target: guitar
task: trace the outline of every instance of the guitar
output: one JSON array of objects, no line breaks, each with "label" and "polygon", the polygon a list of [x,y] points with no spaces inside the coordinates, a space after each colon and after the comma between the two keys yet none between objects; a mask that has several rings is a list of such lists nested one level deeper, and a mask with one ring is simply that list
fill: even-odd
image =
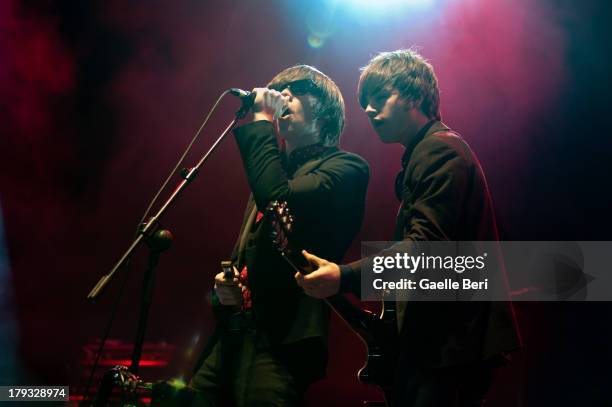
[{"label": "guitar", "polygon": [[[373,384],[381,387],[388,401],[395,372],[398,336],[396,323],[394,302],[383,301],[382,313],[378,314],[355,306],[342,293],[323,299],[331,309],[339,316],[364,343],[367,349],[367,358],[365,363],[358,373],[358,378],[361,383]],[[272,201],[266,209],[266,214],[269,219],[271,227],[271,237],[273,245],[294,270],[304,274],[308,273],[309,264],[303,256],[301,250],[291,245],[290,239],[294,226],[295,219],[291,213],[286,202]]]}]

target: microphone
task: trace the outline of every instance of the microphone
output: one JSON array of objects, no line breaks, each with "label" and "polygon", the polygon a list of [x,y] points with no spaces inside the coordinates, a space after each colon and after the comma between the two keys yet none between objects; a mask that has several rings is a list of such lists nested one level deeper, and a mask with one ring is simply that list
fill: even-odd
[{"label": "microphone", "polygon": [[230,88],[229,93],[240,98],[242,102],[242,106],[236,114],[237,118],[244,118],[249,110],[252,108],[256,96],[256,92],[251,92],[247,91],[237,88]]},{"label": "microphone", "polygon": [[[230,88],[229,93],[241,99],[242,103],[242,106],[239,112],[245,115],[248,110],[250,110],[254,103],[256,96],[256,92],[252,92],[243,90],[238,88]],[[286,99],[285,101],[285,107],[279,112],[279,116],[282,116],[288,109],[286,105]]]},{"label": "microphone", "polygon": [[254,95],[254,92],[247,91],[237,88],[230,88],[229,91],[232,95],[239,97],[242,99],[243,98],[251,97],[251,95]]},{"label": "microphone", "polygon": [[230,94],[231,94],[238,97],[242,100],[243,104],[248,104],[248,108],[250,108],[253,104],[255,99],[256,93],[257,92],[251,92],[247,91],[237,88],[230,88],[229,90]]}]

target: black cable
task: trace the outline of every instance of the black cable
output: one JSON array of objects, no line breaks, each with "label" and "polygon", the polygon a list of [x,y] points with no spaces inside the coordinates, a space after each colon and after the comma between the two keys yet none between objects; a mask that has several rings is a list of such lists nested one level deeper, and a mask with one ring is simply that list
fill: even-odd
[{"label": "black cable", "polygon": [[127,282],[129,274],[130,259],[128,259],[123,267],[127,270],[126,271],[117,296],[116,296],[112,307],[111,314],[101,340],[96,356],[95,360],[88,379],[83,398],[83,407],[90,394],[90,390],[93,380],[93,378],[103,351],[106,342],[110,333],[115,316]]}]

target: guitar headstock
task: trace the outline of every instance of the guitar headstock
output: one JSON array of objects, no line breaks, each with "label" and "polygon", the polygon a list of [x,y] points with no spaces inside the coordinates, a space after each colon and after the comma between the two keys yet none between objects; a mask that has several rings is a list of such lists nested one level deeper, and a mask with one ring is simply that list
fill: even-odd
[{"label": "guitar headstock", "polygon": [[289,247],[289,236],[292,234],[294,219],[288,207],[287,202],[283,201],[273,201],[267,206],[266,211],[267,215],[270,221],[271,229],[271,233],[270,231],[273,246],[282,253],[281,254],[286,255],[291,251]]},{"label": "guitar headstock", "polygon": [[306,274],[308,265],[305,259],[301,254],[301,249],[297,248],[291,242],[294,226],[295,219],[290,212],[287,202],[283,201],[273,201],[266,207],[266,213],[270,222],[271,227],[270,236],[272,240],[272,245],[279,251],[281,255],[290,265],[294,270]]}]

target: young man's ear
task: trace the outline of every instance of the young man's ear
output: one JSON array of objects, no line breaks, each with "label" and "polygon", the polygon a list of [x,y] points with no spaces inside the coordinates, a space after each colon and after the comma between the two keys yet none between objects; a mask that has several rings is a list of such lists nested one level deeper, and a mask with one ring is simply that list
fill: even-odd
[{"label": "young man's ear", "polygon": [[405,111],[408,111],[414,108],[418,109],[421,107],[423,100],[423,98],[418,98],[420,99],[414,100],[404,99],[405,103],[404,102],[404,107]]}]

